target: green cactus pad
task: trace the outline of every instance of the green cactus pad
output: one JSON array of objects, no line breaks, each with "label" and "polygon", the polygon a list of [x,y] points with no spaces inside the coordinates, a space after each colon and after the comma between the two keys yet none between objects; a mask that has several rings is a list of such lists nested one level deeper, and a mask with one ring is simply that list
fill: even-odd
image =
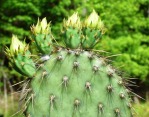
[{"label": "green cactus pad", "polygon": [[39,68],[34,77],[31,81],[31,91],[29,95],[27,100],[29,101],[27,111],[27,116],[32,117],[131,117],[131,110],[129,106],[130,100],[123,82],[122,78],[116,74],[114,69],[110,66],[105,64],[103,58],[99,58],[97,55],[86,51],[78,50],[72,50],[60,49],[51,55],[50,59],[39,65]]}]

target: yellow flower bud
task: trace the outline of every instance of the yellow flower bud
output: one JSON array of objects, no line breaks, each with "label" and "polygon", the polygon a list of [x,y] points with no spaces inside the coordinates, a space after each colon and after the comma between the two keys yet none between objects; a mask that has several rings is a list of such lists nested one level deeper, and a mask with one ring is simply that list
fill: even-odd
[{"label": "yellow flower bud", "polygon": [[41,27],[42,31],[45,31],[48,25],[47,22],[46,18],[43,18],[41,22]]},{"label": "yellow flower bud", "polygon": [[32,33],[35,34],[40,34],[38,33],[43,34],[49,34],[50,32],[50,23],[47,23],[47,22],[46,18],[44,18],[40,21],[39,22],[39,18],[37,23],[35,27],[34,24],[31,28]]},{"label": "yellow flower bud", "polygon": [[99,16],[95,11],[94,9],[93,11],[90,15],[85,21],[85,26],[88,27],[93,28],[97,28],[98,23],[100,20]]},{"label": "yellow flower bud", "polygon": [[100,30],[103,35],[106,31],[106,29],[103,22],[101,21],[100,21],[97,26],[98,30],[99,28]]},{"label": "yellow flower bud", "polygon": [[94,9],[91,14],[89,16],[84,22],[84,25],[82,26],[87,27],[94,29],[97,29],[101,31],[101,32],[103,35],[106,31],[106,29],[103,22],[101,20],[99,16]]},{"label": "yellow flower bud", "polygon": [[41,31],[41,27],[39,19],[38,20],[38,21],[36,25],[37,26],[32,26],[32,28],[35,34],[36,33],[40,33]]},{"label": "yellow flower bud", "polygon": [[17,52],[17,53],[20,52],[24,52],[26,45],[27,44],[23,43],[20,41],[19,40],[15,34],[14,36],[13,34],[11,43],[10,48],[10,54],[13,55]]},{"label": "yellow flower bud", "polygon": [[70,27],[81,28],[81,24],[80,17],[79,19],[78,13],[74,13],[73,15],[68,18],[68,20],[64,20],[64,27]]}]

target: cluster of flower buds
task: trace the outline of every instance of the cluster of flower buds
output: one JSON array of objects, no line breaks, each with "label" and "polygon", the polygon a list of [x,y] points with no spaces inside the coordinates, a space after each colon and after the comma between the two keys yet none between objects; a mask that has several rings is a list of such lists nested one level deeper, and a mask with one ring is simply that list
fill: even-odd
[{"label": "cluster of flower buds", "polygon": [[63,21],[63,28],[62,32],[64,41],[66,46],[70,48],[79,48],[90,49],[94,47],[99,41],[104,33],[105,33],[106,29],[98,14],[97,14],[94,9],[93,11],[82,23],[80,20],[80,16],[79,18],[78,13],[75,13],[66,20]]},{"label": "cluster of flower buds", "polygon": [[80,18],[81,17],[79,17],[77,12],[73,14],[73,15],[68,18],[68,20],[65,20],[64,18],[63,25],[63,26],[67,28],[68,27],[72,27],[81,29],[83,27],[88,27],[92,29],[96,29],[100,30],[103,35],[106,31],[106,29],[103,22],[101,20],[99,16],[94,9],[91,14],[90,13],[89,17],[87,17],[83,23],[81,23]]}]

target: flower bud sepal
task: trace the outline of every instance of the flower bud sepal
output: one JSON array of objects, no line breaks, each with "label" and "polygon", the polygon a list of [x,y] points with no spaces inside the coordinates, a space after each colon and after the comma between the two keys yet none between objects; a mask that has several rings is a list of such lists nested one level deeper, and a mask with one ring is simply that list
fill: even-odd
[{"label": "flower bud sepal", "polygon": [[12,58],[11,59],[11,64],[12,66],[15,70],[23,75],[30,77],[33,77],[36,71],[36,69],[35,64],[31,58],[31,55],[29,51],[26,51],[24,55],[20,53],[19,53]]},{"label": "flower bud sepal", "polygon": [[25,42],[21,42],[17,37],[18,36],[13,35],[12,37],[11,46],[10,44],[10,49],[8,48],[7,47],[5,52],[7,56],[10,60],[10,63],[13,68],[20,73],[26,76],[31,77],[35,74],[36,70],[35,64],[32,59],[31,56],[31,54],[28,48],[29,48],[28,45],[25,44]]},{"label": "flower bud sepal", "polygon": [[83,30],[83,35],[84,35],[82,39],[82,48],[87,49],[92,49],[100,40],[102,36],[102,35],[101,31],[97,29],[93,29],[88,27],[85,27],[81,30]]},{"label": "flower bud sepal", "polygon": [[38,21],[36,25],[35,27],[35,25],[31,26],[32,37],[32,41],[35,42],[38,49],[40,53],[44,54],[48,54],[51,53],[52,45],[53,36],[51,31],[50,22],[48,23],[46,19],[47,18],[43,18],[40,22],[39,18]]},{"label": "flower bud sepal", "polygon": [[81,37],[82,33],[81,28],[82,28],[80,19],[78,15],[78,13],[75,13],[66,20],[64,19],[63,23],[62,36],[62,37],[64,41],[64,45],[65,43],[66,47],[75,49],[80,48],[81,42]]},{"label": "flower bud sepal", "polygon": [[53,36],[50,34],[35,34],[37,35],[32,35],[33,40],[35,40],[35,43],[40,53],[45,54],[50,54],[52,51],[53,46],[52,45],[52,40]]},{"label": "flower bud sepal", "polygon": [[79,29],[72,27],[67,27],[67,29],[64,29],[66,30],[62,33],[62,37],[66,46],[66,47],[76,49],[80,47],[81,43],[81,34],[82,34],[80,29]]}]

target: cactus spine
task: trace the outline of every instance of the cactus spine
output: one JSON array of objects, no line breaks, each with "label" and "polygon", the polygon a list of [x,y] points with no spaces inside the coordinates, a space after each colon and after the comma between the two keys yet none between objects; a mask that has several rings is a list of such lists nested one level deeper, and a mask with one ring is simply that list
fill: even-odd
[{"label": "cactus spine", "polygon": [[[45,18],[41,21],[38,20],[37,26],[31,26],[32,38],[36,45],[39,52],[45,55],[39,59],[41,61],[34,62],[34,59],[32,59],[31,54],[28,48],[25,43],[21,43],[16,36],[12,38],[12,43],[10,49],[7,48],[6,52],[11,61],[12,66],[19,72],[31,78],[28,82],[29,86],[27,90],[24,95],[25,105],[25,113],[26,117],[132,117],[131,102],[130,96],[128,94],[123,78],[117,74],[115,70],[111,65],[107,64],[103,57],[91,50],[99,41],[105,32],[105,28],[102,21],[94,10],[89,17],[82,23],[77,13],[74,13],[73,15],[63,22],[62,39],[65,45],[65,47],[60,46],[55,44],[52,34],[50,30],[50,24],[48,24]],[[16,46],[13,47],[14,43],[17,43]]]}]

